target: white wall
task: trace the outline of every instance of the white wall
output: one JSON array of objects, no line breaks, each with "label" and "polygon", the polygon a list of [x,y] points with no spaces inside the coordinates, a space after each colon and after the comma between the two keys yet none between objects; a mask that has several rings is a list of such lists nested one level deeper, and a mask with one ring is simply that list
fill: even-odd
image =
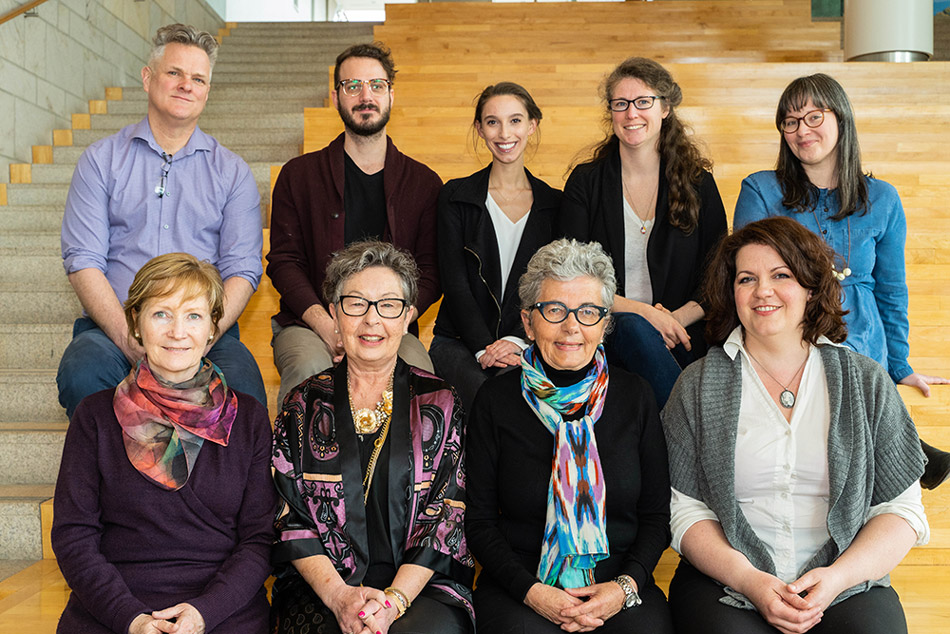
[{"label": "white wall", "polygon": [[[0,25],[0,182],[9,182],[9,163],[31,162],[31,145],[51,145],[53,129],[70,128],[71,114],[88,112],[88,99],[104,99],[104,88],[110,86],[141,86],[140,71],[146,60],[154,32],[162,25],[175,22],[189,23],[215,34],[224,24],[222,17],[204,0],[49,0],[36,8],[37,17],[19,17]],[[22,4],[22,0],[0,0],[0,15]]]},{"label": "white wall", "polygon": [[264,2],[257,0],[226,0],[226,6],[225,19],[230,22],[274,22],[325,21],[325,12],[326,0],[271,0]]}]

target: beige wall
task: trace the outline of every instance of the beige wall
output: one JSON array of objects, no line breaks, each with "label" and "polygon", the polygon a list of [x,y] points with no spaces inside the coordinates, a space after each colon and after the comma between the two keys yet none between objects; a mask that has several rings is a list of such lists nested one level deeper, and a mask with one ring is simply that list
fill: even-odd
[{"label": "beige wall", "polygon": [[[37,17],[19,17],[0,25],[0,182],[9,182],[9,163],[31,162],[33,145],[50,145],[52,129],[70,128],[70,114],[86,112],[88,99],[103,99],[106,86],[134,86],[140,83],[139,74],[148,54],[151,38],[160,25],[175,22],[190,23],[216,34],[224,24],[223,19],[203,0],[50,0],[36,8]],[[0,15],[22,4],[22,0],[0,0]]]}]

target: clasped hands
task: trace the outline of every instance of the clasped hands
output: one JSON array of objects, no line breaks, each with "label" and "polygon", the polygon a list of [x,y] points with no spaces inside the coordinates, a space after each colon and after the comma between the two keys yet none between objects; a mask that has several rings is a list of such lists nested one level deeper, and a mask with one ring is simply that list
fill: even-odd
[{"label": "clasped hands", "polygon": [[808,631],[821,621],[824,611],[839,594],[847,588],[841,587],[841,582],[833,570],[827,566],[810,570],[798,579],[788,584],[772,575],[762,572],[761,577],[750,581],[749,587],[754,589],[745,594],[767,622],[784,634],[801,634]]},{"label": "clasped hands", "polygon": [[387,634],[390,627],[399,614],[393,600],[382,591],[371,587],[361,586],[355,587],[341,584],[326,602],[335,616],[343,634]]},{"label": "clasped hands", "polygon": [[[182,603],[159,611],[155,611],[149,614],[141,614],[133,620],[129,628],[129,634],[154,634],[158,633],[175,634],[203,634],[205,630],[205,622],[199,611],[190,604]],[[170,619],[174,619],[173,623]]]},{"label": "clasped hands", "polygon": [[546,619],[560,626],[564,632],[590,632],[600,627],[610,618],[620,611],[625,597],[624,592],[617,583],[611,581],[578,588],[561,589],[538,582],[530,588],[524,600],[526,604]]}]

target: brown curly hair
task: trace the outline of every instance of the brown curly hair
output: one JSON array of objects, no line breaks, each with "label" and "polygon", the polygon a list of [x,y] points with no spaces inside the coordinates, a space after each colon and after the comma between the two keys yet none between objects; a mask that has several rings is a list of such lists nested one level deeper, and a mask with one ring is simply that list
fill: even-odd
[{"label": "brown curly hair", "polygon": [[640,57],[631,57],[620,64],[608,75],[601,87],[601,95],[605,104],[603,124],[606,139],[592,148],[589,164],[605,160],[619,149],[619,140],[613,131],[612,114],[607,104],[612,98],[616,87],[623,79],[632,78],[642,81],[657,95],[665,98],[660,102],[668,108],[669,114],[662,122],[659,139],[659,152],[665,167],[665,175],[669,185],[670,224],[688,234],[697,227],[701,201],[696,187],[702,180],[704,171],[711,171],[713,166],[712,160],[705,156],[691,134],[691,128],[676,115],[676,107],[680,105],[683,98],[681,89],[667,70],[654,60]]},{"label": "brown curly hair", "polygon": [[841,306],[842,288],[832,273],[833,251],[823,240],[794,220],[784,217],[770,217],[747,225],[722,240],[713,255],[707,268],[703,286],[703,304],[706,314],[706,339],[712,345],[722,345],[739,322],[735,300],[736,257],[742,247],[752,244],[765,245],[775,250],[789,268],[800,285],[812,293],[806,304],[803,320],[803,339],[813,345],[822,334],[836,344],[846,340],[847,330],[843,318],[846,313]]}]

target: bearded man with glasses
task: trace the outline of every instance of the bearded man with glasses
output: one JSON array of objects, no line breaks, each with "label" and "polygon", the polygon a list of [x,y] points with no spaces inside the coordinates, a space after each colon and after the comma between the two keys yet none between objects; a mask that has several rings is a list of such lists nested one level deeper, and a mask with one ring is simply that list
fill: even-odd
[{"label": "bearded man with glasses", "polygon": [[[272,318],[274,359],[281,377],[280,402],[289,390],[312,375],[333,365],[342,355],[342,343],[319,292],[324,280],[326,267],[333,253],[357,241],[375,239],[392,243],[412,254],[420,270],[418,314],[422,313],[440,297],[436,250],[436,209],[441,180],[433,170],[399,152],[385,132],[394,99],[393,83],[396,72],[389,50],[380,43],[354,45],[337,56],[331,98],[344,124],[344,131],[325,148],[291,160],[282,168],[274,189],[267,273],[280,295],[280,312]],[[432,371],[432,365],[413,322],[410,335],[403,338],[398,354],[409,364]]]}]

